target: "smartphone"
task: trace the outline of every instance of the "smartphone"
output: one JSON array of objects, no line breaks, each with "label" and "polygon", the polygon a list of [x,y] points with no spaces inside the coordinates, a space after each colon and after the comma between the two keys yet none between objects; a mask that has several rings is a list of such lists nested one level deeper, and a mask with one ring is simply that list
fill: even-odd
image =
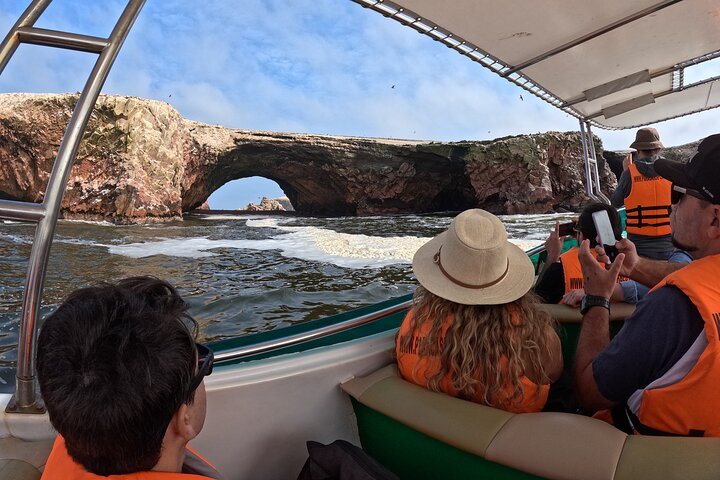
[{"label": "smartphone", "polygon": [[566,236],[575,234],[576,222],[569,222],[567,223],[563,223],[559,225],[559,229],[558,232],[559,236]]},{"label": "smartphone", "polygon": [[598,237],[597,238],[599,244],[601,244],[605,251],[611,262],[613,262],[618,253],[618,249],[614,246],[617,240],[614,233],[607,210],[600,210],[602,211],[593,212],[592,217]]}]

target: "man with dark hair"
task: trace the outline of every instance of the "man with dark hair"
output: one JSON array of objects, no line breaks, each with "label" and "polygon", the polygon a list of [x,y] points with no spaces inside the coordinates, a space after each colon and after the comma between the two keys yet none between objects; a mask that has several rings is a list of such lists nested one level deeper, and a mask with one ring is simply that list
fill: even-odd
[{"label": "man with dark hair", "polygon": [[[583,279],[578,258],[578,248],[574,247],[560,255],[564,242],[564,237],[559,236],[559,226],[556,222],[555,228],[551,233],[545,243],[547,253],[546,266],[535,288],[535,293],[539,295],[545,303],[558,303],[563,301],[564,296],[583,289]],[[612,206],[600,203],[593,203],[586,206],[582,211],[576,223],[575,230],[578,244],[587,238],[593,248],[597,245],[597,231],[591,215],[599,211],[607,211],[616,239],[621,239],[622,228],[618,212]],[[565,302],[572,303],[573,299],[569,298]]]},{"label": "man with dark hair", "polygon": [[[717,278],[720,268],[720,133],[704,139],[698,147],[698,151],[687,164],[661,159],[655,163],[656,172],[672,182],[672,212],[670,217],[674,245],[690,254],[694,260],[686,265],[639,259],[628,242],[615,244],[621,251],[609,271],[598,265],[591,254],[589,242],[582,242],[580,256],[587,294],[581,308],[583,319],[574,362],[574,375],[578,398],[587,410],[607,409],[614,424],[627,432],[658,435],[720,436],[720,420],[715,407],[720,380],[720,283]],[[609,331],[609,299],[619,272],[646,279],[642,282],[650,285],[661,272],[666,275],[638,305],[634,313],[626,319],[620,332],[610,342]]]},{"label": "man with dark hair", "polygon": [[43,479],[95,479],[111,475],[115,478],[183,480],[221,478],[212,466],[187,447],[187,443],[199,434],[204,424],[206,409],[204,377],[212,372],[213,356],[211,350],[194,342],[197,325],[187,312],[187,305],[169,283],[149,277],[133,277],[111,284],[77,290],[44,322],[39,337],[37,362],[40,387],[52,424],[59,434],[44,470]]},{"label": "man with dark hair", "polygon": [[635,141],[629,147],[637,150],[634,159],[623,172],[611,197],[611,202],[614,207],[626,206],[626,229],[629,239],[636,245],[638,253],[644,257],[660,260],[667,260],[672,252],[671,231],[669,218],[670,212],[670,182],[655,172],[654,164],[661,156],[663,147],[657,130],[653,128],[641,128],[636,133]]}]

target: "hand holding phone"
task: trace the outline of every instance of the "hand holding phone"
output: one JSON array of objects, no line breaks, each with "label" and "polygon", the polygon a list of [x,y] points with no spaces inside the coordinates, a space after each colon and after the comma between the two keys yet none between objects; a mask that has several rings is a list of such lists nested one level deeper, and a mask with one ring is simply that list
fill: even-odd
[{"label": "hand holding phone", "polygon": [[616,246],[615,248],[616,239],[608,213],[605,209],[600,211],[593,212],[592,217],[597,233],[597,241],[604,249],[611,263],[614,261],[618,253]]},{"label": "hand holding phone", "polygon": [[559,225],[558,235],[561,237],[575,234],[576,222],[569,222],[567,223],[563,223]]}]

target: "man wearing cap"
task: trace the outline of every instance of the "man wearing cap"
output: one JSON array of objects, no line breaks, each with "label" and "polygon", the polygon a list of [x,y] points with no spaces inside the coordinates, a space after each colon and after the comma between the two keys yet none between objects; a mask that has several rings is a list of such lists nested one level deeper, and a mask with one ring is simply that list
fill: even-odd
[{"label": "man wearing cap", "polygon": [[611,202],[614,207],[626,206],[626,229],[629,239],[636,245],[638,253],[644,257],[660,260],[666,260],[672,252],[671,232],[669,219],[670,207],[670,182],[657,174],[653,166],[659,158],[663,147],[656,128],[642,128],[637,131],[635,140],[629,147],[637,150],[636,157],[622,173],[615,191],[611,197]]},{"label": "man wearing cap", "polygon": [[574,373],[578,397],[583,406],[589,410],[611,409],[613,423],[625,431],[646,434],[694,436],[720,436],[720,417],[716,411],[720,381],[720,345],[718,328],[720,324],[720,179],[720,133],[702,140],[695,155],[687,164],[660,159],[654,164],[657,173],[672,183],[672,210],[673,244],[691,254],[695,261],[685,266],[656,261],[656,266],[671,270],[638,305],[633,315],[627,318],[622,330],[610,341],[609,334],[609,300],[616,277],[621,272],[627,274],[638,268],[647,268],[647,261],[640,262],[622,252],[607,271],[591,257],[588,241],[582,243],[580,256],[587,295],[582,305],[583,321],[575,358]]}]

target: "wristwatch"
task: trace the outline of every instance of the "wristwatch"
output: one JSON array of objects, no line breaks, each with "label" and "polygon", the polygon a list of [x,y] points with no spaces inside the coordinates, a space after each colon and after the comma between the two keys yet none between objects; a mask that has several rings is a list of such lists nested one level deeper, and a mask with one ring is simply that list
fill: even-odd
[{"label": "wristwatch", "polygon": [[585,295],[581,301],[581,307],[580,312],[583,316],[591,307],[599,306],[608,309],[610,312],[610,300],[606,297],[591,295]]}]

